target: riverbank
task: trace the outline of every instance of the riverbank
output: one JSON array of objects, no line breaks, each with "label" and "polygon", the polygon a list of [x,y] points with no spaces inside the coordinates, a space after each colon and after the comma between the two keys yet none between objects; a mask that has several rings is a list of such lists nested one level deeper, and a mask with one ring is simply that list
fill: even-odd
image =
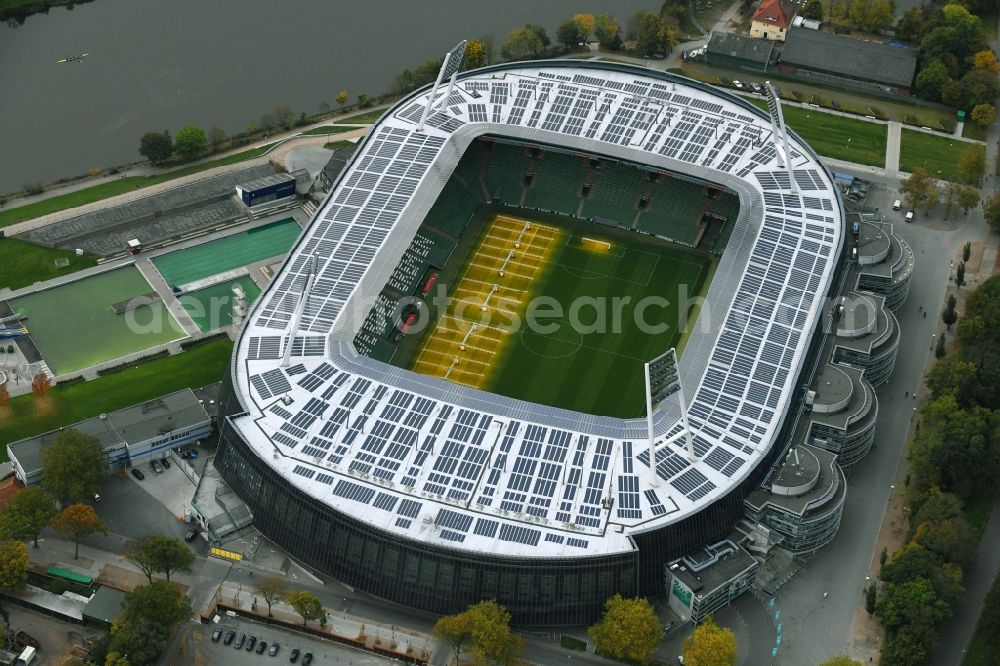
[{"label": "riverbank", "polygon": [[40,13],[47,13],[49,9],[59,6],[72,6],[87,3],[93,0],[0,0],[0,20],[7,21],[12,20],[19,24],[23,23],[25,19],[32,15]]}]

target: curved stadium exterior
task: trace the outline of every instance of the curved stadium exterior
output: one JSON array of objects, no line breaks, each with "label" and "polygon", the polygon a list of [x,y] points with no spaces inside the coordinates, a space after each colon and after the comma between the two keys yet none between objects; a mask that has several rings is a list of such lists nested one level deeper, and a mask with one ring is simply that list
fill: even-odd
[{"label": "curved stadium exterior", "polygon": [[[744,501],[788,448],[793,410],[801,396],[799,373],[815,359],[822,300],[831,292],[844,239],[845,213],[831,176],[805,142],[789,134],[797,188],[790,187],[787,169],[778,164],[768,115],[734,95],[669,74],[609,62],[547,61],[494,66],[461,74],[450,98],[416,131],[430,88],[413,93],[386,112],[354,154],[324,203],[244,322],[227,379],[216,468],[249,507],[259,530],[308,565],[365,592],[418,609],[447,614],[483,598],[497,598],[520,624],[563,625],[591,622],[611,594],[661,596],[665,562],[727,534],[744,514]],[[655,412],[657,484],[650,483],[646,420],[587,415],[515,400],[410,372],[359,354],[355,341],[372,305],[471,142],[483,136],[604,157],[721,186],[739,195],[740,211],[706,298],[713,318],[709,330],[691,336],[679,365],[697,460],[688,460],[682,441],[663,443],[681,429],[678,412],[664,403]],[[288,364],[282,361],[293,320],[298,317]],[[315,278],[307,297],[298,302],[311,270]]]}]

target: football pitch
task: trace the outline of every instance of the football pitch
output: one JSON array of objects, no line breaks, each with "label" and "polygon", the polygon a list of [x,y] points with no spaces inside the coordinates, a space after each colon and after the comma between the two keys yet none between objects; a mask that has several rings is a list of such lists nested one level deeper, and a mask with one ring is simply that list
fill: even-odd
[{"label": "football pitch", "polygon": [[[596,227],[564,226],[533,221],[520,216],[497,215],[488,224],[453,284],[446,285],[448,300],[438,307],[437,319],[412,359],[411,370],[507,396],[592,414],[630,418],[644,415],[643,363],[680,342],[681,303],[701,295],[707,287],[712,260],[698,253],[616,234],[603,234]],[[689,309],[690,329],[696,311]]]}]

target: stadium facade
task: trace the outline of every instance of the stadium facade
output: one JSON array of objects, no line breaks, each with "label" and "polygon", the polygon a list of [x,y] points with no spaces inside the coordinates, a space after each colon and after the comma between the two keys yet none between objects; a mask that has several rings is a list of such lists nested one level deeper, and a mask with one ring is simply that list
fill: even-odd
[{"label": "stadium facade", "polygon": [[[825,356],[822,314],[849,277],[839,259],[847,239],[843,206],[833,179],[811,148],[792,133],[783,153],[769,115],[740,98],[694,81],[637,67],[601,62],[547,61],[499,65],[462,74],[426,115],[429,87],[414,92],[387,111],[355,152],[325,201],[244,323],[225,384],[216,469],[252,511],[255,527],[306,564],[363,591],[418,609],[447,614],[485,597],[508,606],[518,624],[565,625],[591,622],[612,594],[664,596],[665,563],[727,537],[748,512],[748,498],[764,484],[777,487],[789,448],[807,423],[801,377],[812,377]],[[613,160],[723,188],[739,197],[739,211],[706,298],[714,321],[691,339],[679,363],[694,456],[685,449],[680,410],[668,400],[654,411],[655,470],[650,470],[647,420],[593,416],[515,400],[403,370],[372,358],[370,315],[416,242],[418,230],[471,144],[482,137]],[[809,450],[814,490],[824,497],[776,517],[778,503],[754,503],[777,532],[797,519],[809,523],[802,550],[812,550],[836,533],[845,483],[831,453]],[[869,388],[853,374],[840,382],[860,401],[838,425],[875,419]]]}]

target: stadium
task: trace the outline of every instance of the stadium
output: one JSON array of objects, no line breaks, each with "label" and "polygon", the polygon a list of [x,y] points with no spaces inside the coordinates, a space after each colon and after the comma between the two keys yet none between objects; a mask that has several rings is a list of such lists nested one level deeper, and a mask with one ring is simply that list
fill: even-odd
[{"label": "stadium", "polygon": [[[460,73],[451,53],[436,84],[419,90],[389,108],[352,156],[320,209],[244,322],[227,379],[216,469],[246,503],[259,530],[308,566],[383,599],[430,612],[450,613],[486,597],[508,606],[518,624],[567,625],[591,622],[612,594],[663,596],[667,563],[728,535],[745,514],[744,501],[787,454],[804,371],[816,365],[823,300],[836,290],[846,219],[833,179],[810,148],[772,116],[734,95],[670,74],[614,63],[569,60],[506,64]],[[584,298],[664,299],[656,324],[685,320],[675,296],[680,285],[696,300],[687,327],[574,331],[558,323],[545,335],[521,325],[496,325],[498,312],[521,319],[540,294],[563,306]],[[680,351],[671,395],[660,395],[648,419],[643,365],[674,346]],[[842,472],[826,488],[843,502]]]}]

